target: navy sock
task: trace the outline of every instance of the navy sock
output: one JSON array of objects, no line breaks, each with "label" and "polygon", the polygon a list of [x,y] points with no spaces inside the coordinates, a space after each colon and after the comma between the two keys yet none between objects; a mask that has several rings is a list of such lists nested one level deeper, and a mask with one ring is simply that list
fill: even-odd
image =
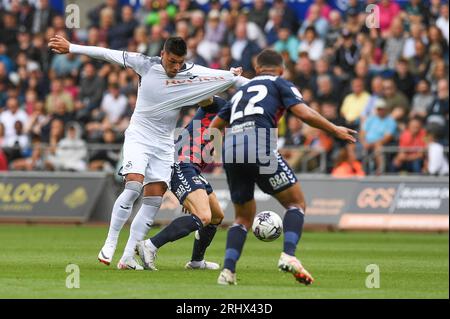
[{"label": "navy sock", "polygon": [[196,230],[200,230],[202,227],[202,222],[197,216],[193,215],[179,217],[174,220],[166,227],[153,237],[150,239],[153,244],[157,249],[164,245],[168,242],[172,242],[184,237],[188,235],[192,232]]},{"label": "navy sock", "polygon": [[283,252],[289,255],[295,256],[295,251],[302,234],[304,221],[304,214],[302,210],[296,207],[292,207],[286,211],[283,221],[284,243],[284,247]]},{"label": "navy sock", "polygon": [[199,239],[196,238],[194,242],[192,257],[191,261],[203,261],[206,250],[210,244],[214,237],[216,233],[218,225],[214,225],[210,224],[206,226],[199,230],[198,235],[199,235]]},{"label": "navy sock", "polygon": [[232,272],[235,272],[236,264],[241,254],[246,238],[247,234],[247,230],[244,226],[239,224],[235,224],[228,230],[225,255],[224,268],[228,269]]}]

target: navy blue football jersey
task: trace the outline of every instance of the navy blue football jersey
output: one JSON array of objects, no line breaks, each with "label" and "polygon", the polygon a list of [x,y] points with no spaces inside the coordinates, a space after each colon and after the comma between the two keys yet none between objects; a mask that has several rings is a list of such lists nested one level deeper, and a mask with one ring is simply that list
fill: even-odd
[{"label": "navy blue football jersey", "polygon": [[219,111],[218,116],[230,123],[230,128],[227,129],[225,134],[224,149],[225,162],[237,162],[241,161],[248,162],[256,162],[262,153],[269,154],[277,150],[277,129],[278,122],[287,109],[297,104],[305,103],[301,94],[294,84],[280,77],[266,75],[262,75],[254,78],[245,85],[241,87],[228,103]]},{"label": "navy blue football jersey", "polygon": [[257,128],[276,128],[279,120],[286,110],[290,107],[300,103],[305,103],[301,94],[294,84],[280,77],[266,75],[262,75],[254,78],[245,85],[240,88],[224,108],[221,109],[218,115],[223,119],[229,122],[231,127],[244,126],[250,127],[252,123]]}]

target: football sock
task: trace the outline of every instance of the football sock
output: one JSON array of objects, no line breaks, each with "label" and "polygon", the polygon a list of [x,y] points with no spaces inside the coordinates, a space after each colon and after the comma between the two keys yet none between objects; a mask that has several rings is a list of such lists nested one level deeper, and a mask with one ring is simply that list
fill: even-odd
[{"label": "football sock", "polygon": [[227,237],[225,257],[224,264],[224,268],[228,269],[232,272],[235,273],[236,264],[241,254],[246,238],[247,234],[247,230],[243,225],[239,224],[233,224],[228,231]]},{"label": "football sock", "polygon": [[197,216],[193,215],[179,217],[174,220],[166,227],[153,237],[150,239],[153,244],[156,248],[160,248],[168,242],[172,242],[184,237],[188,235],[192,232],[196,230],[200,230],[203,226],[201,220]]},{"label": "football sock", "polygon": [[159,210],[162,202],[162,196],[148,196],[143,198],[142,205],[135,217],[131,225],[130,230],[130,235],[124,251],[124,257],[134,256],[136,246],[137,242],[143,240],[152,226],[155,216]]},{"label": "football sock", "polygon": [[116,200],[113,207],[108,235],[106,241],[108,243],[116,244],[118,240],[119,234],[123,226],[126,222],[130,216],[132,209],[133,205],[136,200],[140,195],[143,185],[139,182],[131,181],[126,183],[123,191]]},{"label": "football sock", "polygon": [[198,238],[196,237],[194,241],[193,250],[191,261],[203,261],[206,250],[210,244],[214,237],[216,233],[218,225],[215,225],[209,224],[198,231]]},{"label": "football sock", "polygon": [[284,245],[283,252],[289,255],[295,256],[295,251],[302,234],[304,221],[304,213],[302,209],[295,207],[290,207],[286,212],[283,221],[284,241]]}]

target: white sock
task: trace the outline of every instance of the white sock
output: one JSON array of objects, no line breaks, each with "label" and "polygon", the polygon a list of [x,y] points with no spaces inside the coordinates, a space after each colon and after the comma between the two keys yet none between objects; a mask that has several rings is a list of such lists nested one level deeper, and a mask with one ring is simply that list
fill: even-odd
[{"label": "white sock", "polygon": [[158,196],[148,196],[143,198],[143,202],[141,207],[135,217],[131,225],[130,234],[128,241],[126,245],[124,253],[123,258],[132,257],[135,253],[135,249],[137,242],[143,240],[147,234],[153,224],[154,218],[157,213],[158,212],[162,202],[162,197]]},{"label": "white sock", "polygon": [[143,186],[140,182],[131,181],[127,182],[123,191],[117,199],[113,207],[108,235],[106,241],[107,244],[111,244],[116,245],[118,240],[119,234],[124,225],[127,221],[131,214],[133,205],[136,200],[140,195]]}]

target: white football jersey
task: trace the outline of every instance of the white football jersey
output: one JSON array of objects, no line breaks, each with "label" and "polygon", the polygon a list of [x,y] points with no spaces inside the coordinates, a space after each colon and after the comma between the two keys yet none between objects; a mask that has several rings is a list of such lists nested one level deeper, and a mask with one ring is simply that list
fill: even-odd
[{"label": "white football jersey", "polygon": [[85,54],[92,57],[101,59],[133,69],[140,77],[135,111],[132,116],[128,130],[137,132],[141,135],[147,137],[149,143],[155,142],[173,145],[173,138],[172,134],[175,127],[178,114],[181,107],[195,104],[227,89],[231,86],[244,84],[247,80],[228,71],[212,69],[189,63],[173,78],[169,78],[161,64],[161,57],[149,57],[142,54],[119,51],[96,47],[81,46],[71,44],[70,49],[71,53]]}]

